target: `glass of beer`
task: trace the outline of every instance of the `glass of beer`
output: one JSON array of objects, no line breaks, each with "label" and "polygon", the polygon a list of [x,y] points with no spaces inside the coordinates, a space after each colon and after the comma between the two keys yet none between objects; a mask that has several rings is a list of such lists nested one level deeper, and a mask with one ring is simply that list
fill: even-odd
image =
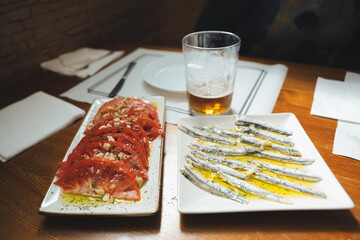
[{"label": "glass of beer", "polygon": [[240,46],[240,38],[236,35],[232,33],[220,31],[205,31],[201,32],[197,32],[186,35],[182,40],[183,51],[185,66],[185,72],[187,88],[187,94],[190,110],[193,115],[207,115],[227,113],[230,109],[237,67],[238,58],[238,54]]}]

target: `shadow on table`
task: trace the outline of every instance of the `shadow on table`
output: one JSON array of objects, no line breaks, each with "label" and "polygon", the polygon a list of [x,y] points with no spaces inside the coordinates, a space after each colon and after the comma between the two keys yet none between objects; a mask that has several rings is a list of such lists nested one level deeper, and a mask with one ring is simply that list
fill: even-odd
[{"label": "shadow on table", "polygon": [[161,214],[159,211],[157,214],[150,216],[131,217],[119,216],[53,216],[47,216],[43,218],[39,231],[45,230],[47,232],[51,232],[56,233],[60,235],[66,235],[74,233],[79,233],[96,234],[94,235],[100,234],[104,232],[113,233],[123,233],[125,234],[130,232],[145,233],[150,233],[154,234],[160,232],[161,218]]},{"label": "shadow on table", "polygon": [[181,215],[181,227],[183,232],[209,232],[209,230],[214,232],[218,231],[241,232],[253,232],[257,231],[266,232],[289,231],[298,232],[346,232],[351,233],[360,231],[360,227],[353,215],[350,211],[342,210],[336,211],[306,211],[266,212],[238,213],[202,215],[198,214],[192,215]]}]

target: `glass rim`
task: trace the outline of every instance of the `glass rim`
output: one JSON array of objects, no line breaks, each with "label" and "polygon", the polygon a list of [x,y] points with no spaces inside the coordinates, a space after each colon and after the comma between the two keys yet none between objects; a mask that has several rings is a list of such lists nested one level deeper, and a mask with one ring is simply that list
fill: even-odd
[{"label": "glass rim", "polygon": [[[225,31],[200,31],[196,32],[193,32],[186,35],[182,38],[182,45],[190,48],[208,50],[217,50],[226,48],[230,48],[235,46],[240,45],[241,41],[240,37],[237,35],[233,33]],[[208,33],[215,33],[227,35],[234,37],[236,37],[235,38],[237,42],[233,44],[227,46],[219,47],[202,47],[191,45],[187,43],[185,43],[185,39],[195,35],[205,34]]]}]

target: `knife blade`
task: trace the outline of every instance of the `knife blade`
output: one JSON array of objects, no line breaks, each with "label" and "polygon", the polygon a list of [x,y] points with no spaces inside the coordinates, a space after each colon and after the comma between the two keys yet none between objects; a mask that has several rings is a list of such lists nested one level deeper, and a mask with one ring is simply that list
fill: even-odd
[{"label": "knife blade", "polygon": [[109,94],[108,97],[111,98],[115,97],[117,94],[121,89],[128,75],[136,63],[137,62],[131,61],[133,62],[130,62],[125,72],[122,76],[118,83],[116,85]]}]

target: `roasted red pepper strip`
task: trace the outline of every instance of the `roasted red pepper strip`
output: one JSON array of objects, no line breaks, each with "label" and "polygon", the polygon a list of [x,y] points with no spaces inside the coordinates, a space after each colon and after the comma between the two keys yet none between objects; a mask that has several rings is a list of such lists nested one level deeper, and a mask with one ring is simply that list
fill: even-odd
[{"label": "roasted red pepper strip", "polygon": [[[102,105],[97,113],[84,132],[85,136],[69,155],[66,161],[59,164],[56,184],[63,188],[64,192],[78,194],[97,196],[102,196],[105,192],[115,198],[131,200],[140,200],[140,194],[139,187],[143,185],[148,179],[147,170],[149,168],[148,157],[150,153],[150,141],[165,134],[161,127],[155,107],[143,100],[135,98],[124,98],[120,97],[112,100]],[[95,179],[99,175],[103,176],[101,180]],[[119,178],[114,183],[113,178]]]},{"label": "roasted red pepper strip", "polygon": [[104,135],[96,136],[85,136],[89,138],[89,142],[109,141],[111,141],[112,138],[114,140],[112,141],[120,142],[124,143],[130,146],[133,150],[138,152],[142,154],[143,156],[147,156],[147,153],[143,146],[140,142],[140,140],[136,134],[130,135],[131,134],[119,133],[109,133]]},{"label": "roasted red pepper strip", "polygon": [[79,147],[78,149],[77,146],[69,156],[66,162],[61,163],[58,171],[56,176],[60,177],[70,168],[75,164],[80,161],[86,160],[89,158],[102,158],[106,156],[114,161],[121,161],[125,163],[126,167],[130,170],[135,173],[135,175],[145,181],[148,179],[147,171],[148,167],[147,156],[141,153],[134,150],[129,146],[124,143],[120,142],[108,141],[101,141],[97,142],[89,142],[86,144],[86,148]]},{"label": "roasted red pepper strip", "polygon": [[112,133],[124,133],[129,134],[132,136],[137,136],[141,144],[143,144],[146,151],[148,154],[150,151],[150,146],[148,138],[146,133],[144,130],[137,122],[133,121],[127,121],[121,120],[123,121],[107,121],[97,125],[92,128],[92,129],[87,131],[86,134],[92,137],[95,136],[101,136],[105,134]]},{"label": "roasted red pepper strip", "polygon": [[119,161],[111,161],[104,159],[87,159],[78,162],[66,171],[54,184],[60,186],[65,193],[86,195],[95,197],[102,196],[106,193],[115,198],[130,200],[140,200],[140,190],[133,173],[126,168],[124,163]]},{"label": "roasted red pepper strip", "polygon": [[98,111],[91,123],[92,125],[96,125],[101,122],[115,118],[119,118],[123,120],[126,120],[130,118],[136,120],[137,117],[145,117],[149,118],[153,120],[157,123],[159,123],[158,115],[156,108],[149,103],[141,99],[135,98],[123,98],[119,97],[121,98],[116,98],[110,101],[103,104]]}]

